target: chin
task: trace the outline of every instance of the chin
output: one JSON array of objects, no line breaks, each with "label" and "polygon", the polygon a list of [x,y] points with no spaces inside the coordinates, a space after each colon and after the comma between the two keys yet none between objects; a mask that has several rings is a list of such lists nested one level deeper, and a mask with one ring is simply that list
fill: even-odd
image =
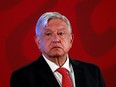
[{"label": "chin", "polygon": [[57,57],[62,57],[63,55],[64,54],[60,54],[56,53],[58,54],[53,54],[50,56],[54,58]]}]

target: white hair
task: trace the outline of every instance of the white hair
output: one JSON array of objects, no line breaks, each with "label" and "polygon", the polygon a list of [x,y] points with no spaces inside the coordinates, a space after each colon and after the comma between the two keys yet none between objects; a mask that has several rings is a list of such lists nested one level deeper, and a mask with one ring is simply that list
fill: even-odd
[{"label": "white hair", "polygon": [[47,12],[42,15],[41,16],[38,20],[36,24],[36,30],[35,30],[37,37],[39,35],[40,37],[40,31],[41,33],[40,29],[40,25],[42,29],[43,28],[47,25],[49,19],[52,19],[57,18],[61,19],[67,24],[69,28],[69,32],[72,33],[72,30],[71,25],[68,19],[63,15],[57,12]]}]

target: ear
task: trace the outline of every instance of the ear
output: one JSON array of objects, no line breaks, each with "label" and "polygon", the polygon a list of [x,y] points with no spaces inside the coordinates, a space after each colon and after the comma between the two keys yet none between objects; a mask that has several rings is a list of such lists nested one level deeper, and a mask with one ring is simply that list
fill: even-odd
[{"label": "ear", "polygon": [[70,43],[73,43],[74,35],[75,34],[71,34],[70,39]]},{"label": "ear", "polygon": [[72,47],[74,36],[74,34],[71,34],[70,37],[70,47]]},{"label": "ear", "polygon": [[38,48],[40,49],[40,40],[38,36],[36,36],[34,37],[35,41],[35,42]]}]

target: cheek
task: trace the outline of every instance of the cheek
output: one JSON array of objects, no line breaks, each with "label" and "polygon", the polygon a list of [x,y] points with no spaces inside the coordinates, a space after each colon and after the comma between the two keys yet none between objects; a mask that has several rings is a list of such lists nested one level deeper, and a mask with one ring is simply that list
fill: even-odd
[{"label": "cheek", "polygon": [[71,41],[68,39],[64,39],[66,40],[62,40],[62,43],[65,48],[67,48],[71,46]]},{"label": "cheek", "polygon": [[50,45],[49,41],[45,40],[42,40],[40,43],[41,50],[42,49],[48,49],[49,47],[49,43]]}]

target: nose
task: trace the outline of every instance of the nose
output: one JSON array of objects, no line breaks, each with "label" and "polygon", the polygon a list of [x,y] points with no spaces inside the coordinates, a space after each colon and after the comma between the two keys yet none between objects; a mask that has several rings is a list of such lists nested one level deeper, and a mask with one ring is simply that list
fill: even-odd
[{"label": "nose", "polygon": [[60,37],[56,34],[55,33],[52,37],[52,42],[55,43],[60,43],[61,41],[60,42]]}]

